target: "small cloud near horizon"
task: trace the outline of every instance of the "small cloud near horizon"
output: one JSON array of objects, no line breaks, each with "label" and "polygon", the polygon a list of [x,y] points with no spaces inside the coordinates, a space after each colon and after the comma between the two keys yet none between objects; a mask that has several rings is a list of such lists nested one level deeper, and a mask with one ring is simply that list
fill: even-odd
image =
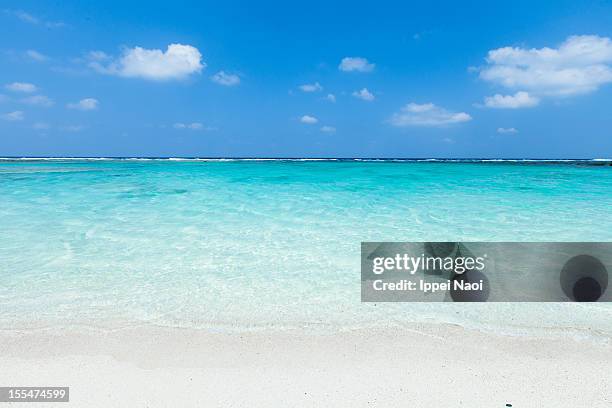
[{"label": "small cloud near horizon", "polygon": [[496,94],[489,97],[485,97],[484,102],[484,107],[499,109],[514,109],[534,107],[538,105],[541,99],[531,96],[528,92],[520,91],[512,95],[506,95]]},{"label": "small cloud near horizon", "polygon": [[17,18],[23,22],[34,25],[41,25],[47,28],[57,28],[64,27],[65,23],[58,21],[50,21],[42,19],[29,13],[22,10],[17,10],[5,9],[4,12],[6,14],[11,15]]},{"label": "small cloud near horizon", "polygon": [[352,96],[353,96],[359,99],[370,102],[370,101],[374,101],[375,97],[367,88],[362,88],[361,90],[352,92]]},{"label": "small cloud near horizon", "polygon": [[0,118],[6,121],[20,121],[24,120],[25,116],[23,111],[13,111],[0,115]]},{"label": "small cloud near horizon", "polygon": [[26,104],[45,107],[50,107],[54,105],[54,101],[48,97],[44,95],[36,95],[27,97],[21,99],[21,102]]},{"label": "small cloud near horizon", "polygon": [[26,51],[25,50],[25,55],[30,59],[39,62],[43,62],[48,60],[47,56],[35,50],[30,49]]},{"label": "small cloud near horizon", "polygon": [[229,74],[221,70],[209,78],[214,82],[220,85],[227,86],[235,86],[239,84],[241,80],[239,76],[235,74]]},{"label": "small cloud near horizon", "polygon": [[23,82],[15,82],[5,85],[5,89],[15,92],[32,93],[37,91],[38,89],[34,84]]},{"label": "small cloud near horizon", "polygon": [[323,87],[318,83],[320,82],[316,82],[313,84],[304,84],[299,86],[299,89],[304,92],[308,93],[317,92],[323,90]]},{"label": "small cloud near horizon", "polygon": [[375,64],[369,62],[366,58],[360,57],[344,57],[341,61],[338,67],[339,71],[350,72],[371,72],[375,69]]},{"label": "small cloud near horizon", "polygon": [[304,115],[300,118],[300,122],[306,124],[314,124],[318,123],[318,119],[316,117],[308,115]]},{"label": "small cloud near horizon", "polygon": [[399,112],[393,114],[389,121],[393,126],[400,127],[414,126],[433,127],[441,127],[453,124],[467,122],[473,118],[465,112],[453,112],[437,106],[432,103],[418,104],[414,103],[410,103],[401,108]]},{"label": "small cloud near horizon", "polygon": [[184,129],[200,131],[198,130],[204,130],[204,126],[201,122],[183,123],[178,122],[173,124],[173,128],[178,129]]},{"label": "small cloud near horizon", "polygon": [[518,131],[517,129],[513,127],[507,128],[506,128],[501,127],[497,128],[497,133],[504,134],[514,134],[518,133]]},{"label": "small cloud near horizon", "polygon": [[84,111],[88,111],[95,110],[97,109],[99,105],[99,101],[97,99],[93,98],[86,98],[74,103],[70,103],[66,105],[70,109],[74,109]]}]

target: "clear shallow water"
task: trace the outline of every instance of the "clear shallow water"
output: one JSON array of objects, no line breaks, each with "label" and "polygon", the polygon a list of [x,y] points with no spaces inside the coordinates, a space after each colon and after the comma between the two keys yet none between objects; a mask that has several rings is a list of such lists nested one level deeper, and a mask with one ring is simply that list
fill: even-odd
[{"label": "clear shallow water", "polygon": [[262,327],[350,328],[377,325],[400,325],[414,321],[441,321],[514,332],[545,327],[594,331],[612,336],[612,306],[605,304],[360,304],[359,257],[360,241],[457,241],[480,240],[519,241],[612,241],[612,167],[579,165],[572,163],[527,164],[506,163],[306,161],[22,160],[0,162],[0,329],[68,326],[83,324],[93,326],[146,323],[188,327],[247,329]]}]

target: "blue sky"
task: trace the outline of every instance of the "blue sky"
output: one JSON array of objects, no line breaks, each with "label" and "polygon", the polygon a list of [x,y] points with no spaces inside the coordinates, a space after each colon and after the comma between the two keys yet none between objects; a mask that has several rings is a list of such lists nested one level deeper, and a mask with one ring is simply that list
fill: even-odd
[{"label": "blue sky", "polygon": [[65,2],[3,1],[0,6],[0,156],[252,156],[275,157],[510,157],[575,158],[612,157],[612,3],[604,1],[478,2],[318,2],[190,2]]}]

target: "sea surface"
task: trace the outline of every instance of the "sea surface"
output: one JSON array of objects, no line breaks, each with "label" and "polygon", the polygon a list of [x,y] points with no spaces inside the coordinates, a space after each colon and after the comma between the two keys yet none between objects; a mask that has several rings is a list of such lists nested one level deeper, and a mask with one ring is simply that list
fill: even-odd
[{"label": "sea surface", "polygon": [[608,161],[380,160],[122,159],[0,159],[0,330],[78,326],[113,327],[149,324],[219,330],[252,330],[275,328],[322,330],[400,326],[415,322],[452,323],[511,333],[540,330],[612,337],[612,308],[610,304],[538,303],[459,304],[447,303],[404,304],[360,303],[360,242],[365,241],[612,241],[612,167]]}]

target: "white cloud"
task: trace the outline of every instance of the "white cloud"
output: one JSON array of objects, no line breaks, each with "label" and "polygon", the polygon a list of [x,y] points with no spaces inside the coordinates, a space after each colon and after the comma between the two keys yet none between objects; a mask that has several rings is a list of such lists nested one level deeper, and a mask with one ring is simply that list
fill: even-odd
[{"label": "white cloud", "polygon": [[341,62],[338,67],[339,70],[346,72],[356,71],[357,72],[369,72],[373,71],[375,67],[375,63],[370,63],[366,58],[360,57],[346,57],[341,60]]},{"label": "white cloud", "polygon": [[470,115],[464,112],[452,112],[437,106],[431,103],[421,104],[410,103],[401,108],[400,112],[393,114],[389,122],[393,125],[398,127],[415,126],[442,126],[469,121],[472,119]]},{"label": "white cloud", "polygon": [[322,126],[320,129],[321,132],[328,133],[334,133],[336,132],[336,128],[331,126],[329,126],[325,125],[327,126]]},{"label": "white cloud", "polygon": [[22,10],[4,10],[6,14],[12,15],[24,22],[35,25],[43,25],[48,28],[54,28],[63,27],[65,24],[62,22],[46,21],[39,18]]},{"label": "white cloud", "polygon": [[[145,49],[141,47],[127,48],[123,53],[121,57],[104,65],[99,59],[91,58],[92,54],[90,52],[90,67],[101,73],[129,77],[136,77],[151,80],[163,80],[182,79],[196,73],[200,73],[206,66],[198,49],[190,45],[170,44],[165,52],[159,49]],[[98,53],[93,55],[98,58],[103,55]]]},{"label": "white cloud", "polygon": [[48,57],[41,53],[35,50],[27,50],[25,53],[26,56],[35,61],[39,62],[43,62],[49,59],[48,58]]},{"label": "white cloud", "polygon": [[329,93],[328,95],[324,98],[330,102],[334,103],[336,102],[336,98],[334,94]]},{"label": "white cloud", "polygon": [[87,58],[92,61],[105,61],[110,59],[111,57],[107,54],[102,51],[96,50],[92,51],[91,51],[87,54]]},{"label": "white cloud", "polygon": [[70,109],[75,109],[85,111],[94,110],[98,108],[99,102],[97,99],[91,98],[86,98],[74,103],[70,103],[66,106]]},{"label": "white cloud", "polygon": [[612,41],[607,37],[601,37],[594,35],[570,36],[556,48],[545,47],[528,49],[517,47],[505,47],[489,51],[486,61],[488,65],[480,70],[480,78],[503,86],[511,89],[519,89],[542,95],[564,96],[587,93],[597,90],[600,86],[612,82]]},{"label": "white cloud", "polygon": [[37,88],[34,84],[21,82],[13,82],[13,83],[5,85],[5,88],[11,91],[17,92],[32,93],[38,90],[37,89]]},{"label": "white cloud", "polygon": [[234,86],[240,84],[240,78],[238,75],[225,73],[224,71],[220,71],[209,78],[214,82],[221,85],[228,86]]},{"label": "white cloud", "polygon": [[315,84],[304,84],[299,86],[300,89],[304,92],[310,93],[311,92],[317,92],[322,90],[324,88],[317,82],[313,83]]},{"label": "white cloud", "polygon": [[512,127],[508,128],[503,128],[501,127],[497,129],[497,133],[504,134],[514,134],[518,133],[518,130],[516,128]]},{"label": "white cloud", "polygon": [[525,108],[537,106],[540,102],[539,98],[532,96],[527,92],[520,91],[512,95],[506,95],[496,94],[489,97],[485,97],[484,101],[486,107],[492,108],[509,109]]},{"label": "white cloud", "polygon": [[11,112],[0,115],[0,118],[7,121],[21,121],[23,120],[25,116],[23,111],[14,111],[12,112]]},{"label": "white cloud", "polygon": [[192,123],[176,123],[172,126],[176,129],[181,129],[198,130],[202,130],[204,129],[204,125],[202,123],[198,122],[194,122]]},{"label": "white cloud", "polygon": [[35,95],[33,96],[32,96],[21,99],[21,102],[24,103],[31,105],[43,106],[44,107],[49,107],[54,105],[54,101],[48,97],[44,95]]},{"label": "white cloud", "polygon": [[372,101],[376,98],[375,97],[372,93],[369,92],[367,88],[364,88],[358,91],[355,91],[351,94],[355,97],[361,99],[365,101]]},{"label": "white cloud", "polygon": [[305,115],[300,118],[300,122],[307,124],[314,124],[318,123],[318,119],[315,117],[307,115]]},{"label": "white cloud", "polygon": [[5,10],[5,13],[10,14],[16,17],[22,21],[27,23],[34,24],[39,24],[40,20],[34,16],[22,10]]}]

